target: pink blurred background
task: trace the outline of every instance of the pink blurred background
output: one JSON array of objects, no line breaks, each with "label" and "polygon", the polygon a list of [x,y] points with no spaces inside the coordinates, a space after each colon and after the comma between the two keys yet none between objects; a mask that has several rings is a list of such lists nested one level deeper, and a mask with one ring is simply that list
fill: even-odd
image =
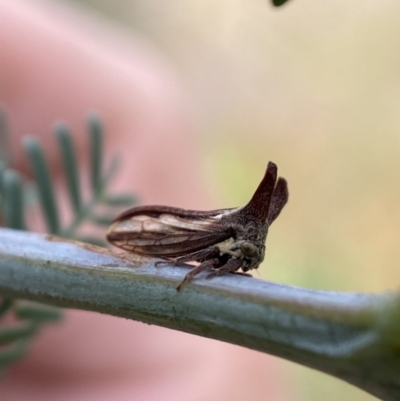
[{"label": "pink blurred background", "polygon": [[[198,209],[229,207],[245,203],[260,180],[268,160],[273,160],[289,183],[290,201],[269,233],[266,259],[257,277],[312,288],[346,291],[381,291],[398,288],[400,279],[395,265],[400,256],[397,231],[400,224],[399,196],[400,146],[400,48],[399,3],[394,0],[368,1],[292,0],[284,7],[275,10],[266,0],[203,1],[107,0],[57,1],[3,0],[0,4],[0,102],[8,115],[16,163],[21,166],[27,165],[17,141],[28,132],[44,138],[57,174],[57,155],[51,131],[53,120],[64,119],[76,134],[82,157],[86,149],[84,116],[92,108],[102,113],[107,129],[107,154],[122,152],[125,163],[115,187],[137,191],[142,201]],[[218,342],[129,321],[83,312],[70,312],[64,325],[45,330],[35,343],[27,360],[12,369],[0,385],[0,395],[9,400],[135,399],[146,400],[271,400],[304,401],[348,399],[366,401],[374,398],[338,380],[282,360]]]}]

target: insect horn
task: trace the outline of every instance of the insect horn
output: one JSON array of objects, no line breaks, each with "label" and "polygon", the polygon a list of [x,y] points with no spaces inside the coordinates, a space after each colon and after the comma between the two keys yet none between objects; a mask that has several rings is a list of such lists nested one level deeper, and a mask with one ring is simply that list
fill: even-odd
[{"label": "insect horn", "polygon": [[280,177],[274,190],[268,212],[267,219],[268,225],[271,225],[274,220],[278,217],[281,211],[287,202],[289,194],[288,193],[288,189],[286,180],[284,178]]},{"label": "insect horn", "polygon": [[249,203],[242,210],[250,214],[263,221],[266,221],[268,217],[271,200],[273,196],[275,185],[277,178],[277,166],[273,162],[269,162],[267,168],[265,175],[258,187]]}]

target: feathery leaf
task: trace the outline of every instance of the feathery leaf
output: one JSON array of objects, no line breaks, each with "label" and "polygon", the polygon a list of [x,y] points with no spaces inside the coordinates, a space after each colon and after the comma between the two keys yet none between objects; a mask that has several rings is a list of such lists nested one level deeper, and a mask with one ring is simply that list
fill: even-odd
[{"label": "feathery leaf", "polygon": [[24,219],[24,207],[23,186],[22,181],[18,173],[12,170],[6,170],[2,176],[2,184],[4,196],[4,223],[6,227],[22,230],[26,230],[26,225]]},{"label": "feathery leaf", "polygon": [[58,210],[55,198],[53,181],[52,183],[49,169],[41,146],[38,140],[32,136],[28,136],[23,139],[24,146],[29,156],[31,165],[38,188],[38,192],[42,210],[47,224],[48,231],[53,234],[56,234],[60,232],[60,227]]},{"label": "feathery leaf", "polygon": [[88,122],[90,135],[91,169],[91,181],[92,189],[94,193],[98,193],[101,189],[102,185],[102,166],[103,144],[103,132],[100,119],[98,115],[94,113],[91,113],[88,118]]},{"label": "feathery leaf", "polygon": [[68,188],[68,195],[70,199],[71,205],[74,211],[78,211],[81,206],[81,195],[79,177],[77,167],[78,165],[75,151],[74,149],[72,136],[65,124],[57,123],[54,128],[62,158],[65,175]]}]

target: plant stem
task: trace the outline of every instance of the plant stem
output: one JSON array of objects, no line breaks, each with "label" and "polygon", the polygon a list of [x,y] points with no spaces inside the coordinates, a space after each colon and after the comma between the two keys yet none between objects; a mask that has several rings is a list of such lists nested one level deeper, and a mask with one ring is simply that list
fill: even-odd
[{"label": "plant stem", "polygon": [[397,335],[399,328],[400,304],[396,293],[376,294],[341,293],[311,290],[276,284],[237,275],[233,275],[206,280],[202,274],[177,293],[176,287],[188,270],[183,266],[155,266],[153,261],[137,257],[129,260],[104,249],[42,235],[0,229],[0,296],[22,298],[59,306],[100,312],[133,319],[228,342],[275,355],[322,371],[347,381],[385,400],[400,400],[400,359]]}]

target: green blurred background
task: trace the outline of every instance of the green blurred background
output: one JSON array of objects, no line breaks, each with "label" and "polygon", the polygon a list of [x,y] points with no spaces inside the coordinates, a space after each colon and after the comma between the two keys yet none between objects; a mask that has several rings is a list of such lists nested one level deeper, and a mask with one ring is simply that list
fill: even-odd
[{"label": "green blurred background", "polygon": [[[398,235],[400,224],[400,132],[400,3],[396,0],[324,0],[292,0],[284,7],[275,10],[267,0],[112,0],[69,0],[91,8],[143,36],[166,55],[193,100],[204,171],[211,195],[218,207],[238,206],[246,202],[263,175],[268,159],[278,164],[280,174],[288,179],[291,200],[269,233],[266,258],[259,275],[269,280],[313,288],[346,291],[383,291],[399,287],[398,261],[400,254]],[[276,360],[284,372],[294,401],[341,400],[367,401],[375,398],[337,380],[287,362]]]}]

